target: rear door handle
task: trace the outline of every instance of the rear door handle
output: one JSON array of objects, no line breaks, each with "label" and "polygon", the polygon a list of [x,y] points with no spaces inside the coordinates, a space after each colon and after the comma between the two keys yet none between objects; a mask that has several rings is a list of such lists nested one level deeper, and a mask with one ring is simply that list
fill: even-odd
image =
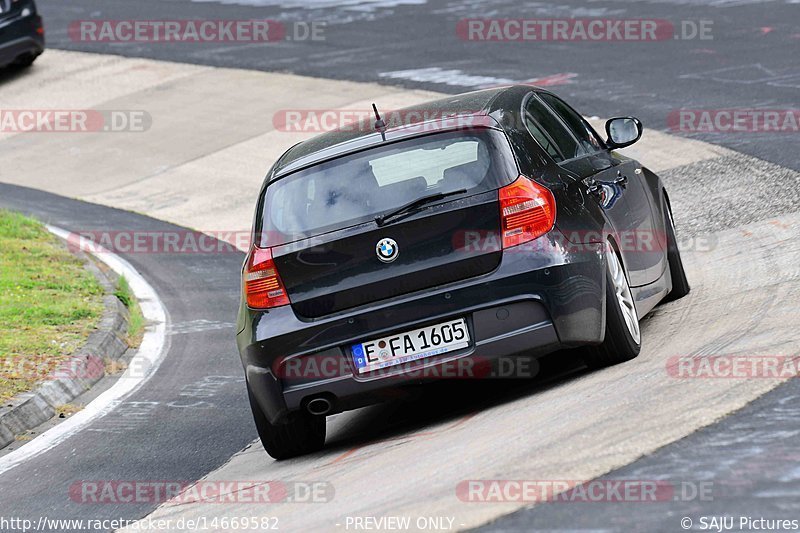
[{"label": "rear door handle", "polygon": [[628,181],[627,175],[623,175],[621,171],[617,171],[617,176],[613,183],[620,186],[625,187]]}]

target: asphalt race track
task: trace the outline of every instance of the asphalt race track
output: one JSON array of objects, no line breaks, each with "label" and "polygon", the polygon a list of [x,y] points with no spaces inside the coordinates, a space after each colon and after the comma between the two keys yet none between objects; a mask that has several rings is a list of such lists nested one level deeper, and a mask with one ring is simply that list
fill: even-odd
[{"label": "asphalt race track", "polygon": [[[210,65],[287,72],[318,77],[383,83],[447,92],[460,92],[480,86],[530,80],[552,85],[579,108],[608,117],[634,110],[650,128],[667,129],[669,112],[678,109],[762,108],[781,109],[796,106],[800,77],[797,3],[790,0],[674,0],[563,2],[520,2],[516,0],[362,0],[343,2],[324,0],[126,1],[42,0],[41,7],[47,21],[49,43],[64,49],[101,52]],[[677,37],[691,36],[691,24],[709,20],[712,40],[679,39],[651,42],[486,42],[461,40],[456,31],[458,20],[474,18],[562,18],[566,17],[596,17],[670,20],[678,27],[687,20],[686,31],[676,30]],[[238,44],[234,43],[194,44],[76,42],[68,35],[68,24],[79,19],[148,19],[217,18],[230,19],[268,18],[287,23],[287,39],[278,42]],[[793,134],[740,135],[728,134],[697,134],[704,139],[800,171]],[[323,23],[324,41],[293,39],[294,23]]]},{"label": "asphalt race track", "polygon": [[[90,479],[162,479],[168,471],[170,479],[195,479],[221,464],[252,440],[250,414],[241,406],[247,401],[240,364],[233,356],[231,341],[234,329],[231,317],[238,305],[239,283],[237,276],[230,274],[240,268],[244,254],[233,253],[202,257],[192,254],[136,254],[126,257],[155,287],[168,310],[169,318],[169,351],[156,376],[113,412],[47,453],[3,474],[2,507],[5,517],[24,513],[29,516],[47,514],[78,518],[87,515],[110,518],[144,516],[153,506],[134,503],[88,507],[71,503],[69,490],[71,485],[88,474]],[[156,220],[122,211],[76,201],[35,190],[3,185],[0,206],[20,210],[56,226],[67,228],[85,228],[102,219],[111,227],[143,231],[168,230],[176,228]],[[208,424],[210,412],[223,423]]]},{"label": "asphalt race track", "polygon": [[[689,301],[666,305],[645,319],[642,331],[651,339],[674,339],[660,348],[655,341],[634,362],[591,374],[578,369],[554,373],[543,383],[483,383],[438,387],[397,403],[332,417],[328,447],[323,453],[278,464],[271,461],[257,445],[246,448],[206,480],[273,479],[332,483],[338,497],[359,498],[346,515],[386,514],[455,517],[460,528],[476,525],[496,515],[497,508],[455,499],[455,487],[465,476],[464,460],[471,460],[469,479],[494,479],[500,471],[511,480],[535,474],[537,479],[587,479],[604,474],[603,479],[654,479],[688,484],[714,482],[714,504],[725,510],[730,498],[745,500],[753,513],[786,512],[795,506],[796,479],[785,470],[796,463],[797,432],[791,428],[797,395],[796,381],[783,385],[735,415],[608,475],[604,466],[634,455],[645,446],[655,448],[680,434],[681,424],[712,421],[743,398],[769,390],[774,380],[724,380],[696,385],[665,377],[665,361],[670,353],[790,353],[798,345],[792,334],[800,282],[797,245],[786,249],[787,236],[800,221],[795,217],[750,226],[753,253],[739,253],[743,247],[741,231],[721,232],[715,250],[686,256],[696,288]],[[3,513],[83,518],[135,518],[148,513],[154,504],[87,504],[69,500],[70,487],[79,480],[191,480],[203,477],[249,443],[252,433],[235,356],[230,344],[231,324],[219,320],[233,309],[238,291],[236,272],[242,255],[234,252],[199,258],[195,255],[131,255],[127,257],[156,287],[169,310],[171,338],[167,358],[155,377],[114,411],[53,450],[3,474]],[[577,523],[569,505],[553,503],[499,520],[488,528],[529,530],[531,523],[558,529],[569,516],[571,525],[670,529],[670,514],[695,513],[704,502],[651,502],[645,512],[620,516],[614,504],[585,504]],[[2,206],[20,209],[62,228],[83,228],[101,216],[111,227],[160,232],[180,229],[146,217],[15,186],[2,185]],[[289,529],[328,528],[344,519],[338,506],[304,503],[258,507],[257,515],[276,516]],[[208,509],[208,504],[165,505],[155,517],[247,516],[253,513],[252,504],[241,503]],[[779,275],[770,285],[734,283],[745,267]],[[770,335],[749,340],[750,328],[765,329]],[[363,483],[380,485],[383,490],[367,494]],[[685,328],[692,328],[692,338],[674,340]],[[722,258],[728,259],[725,269],[701,265],[717,265]],[[415,493],[405,490],[411,477]],[[740,303],[750,301],[754,313]],[[743,472],[731,466],[742,462]]]},{"label": "asphalt race track", "polygon": [[[124,57],[49,50],[29,73],[0,74],[0,108],[146,109],[153,126],[145,133],[0,135],[0,208],[13,208],[70,231],[183,232],[186,226],[208,232],[247,231],[257,188],[265,169],[284,149],[310,134],[278,131],[272,118],[282,109],[361,109],[374,100],[390,108],[482,86],[534,79],[565,97],[585,113],[605,117],[632,113],[642,118],[649,132],[630,152],[662,176],[670,193],[692,290],[687,298],[658,307],[642,321],[643,351],[635,361],[590,373],[562,353],[548,359],[538,380],[445,383],[407,393],[395,402],[330,417],[325,451],[277,464],[257,444],[233,336],[242,252],[210,254],[121,253],[158,291],[168,311],[168,352],[157,374],[108,414],[47,452],[0,474],[0,517],[143,519],[273,517],[283,531],[353,531],[352,517],[442,518],[450,529],[529,530],[681,531],[684,517],[729,516],[800,518],[800,386],[797,379],[679,379],[670,374],[669,358],[766,355],[797,356],[800,352],[800,235],[798,132],[685,133],[669,128],[668,116],[677,109],[796,108],[800,76],[797,60],[799,5],[788,1],[705,2],[688,0],[606,1],[572,5],[508,2],[363,1],[346,3],[281,0],[226,2],[87,0],[40,0],[50,47]],[[570,16],[713,20],[714,39],[641,43],[489,43],[460,41],[455,28],[459,19]],[[83,19],[273,18],[285,23],[325,21],[325,41],[285,41],[255,45],[183,45],[75,42],[66,30],[71,21]],[[89,504],[71,498],[70,488],[85,480],[274,481],[326,484],[334,493],[326,503],[227,504],[142,502]],[[676,490],[656,503],[548,503],[525,508],[530,502],[466,502],[457,488],[467,480],[529,480],[656,480]],[[678,493],[700,487],[710,491],[704,496]]]}]

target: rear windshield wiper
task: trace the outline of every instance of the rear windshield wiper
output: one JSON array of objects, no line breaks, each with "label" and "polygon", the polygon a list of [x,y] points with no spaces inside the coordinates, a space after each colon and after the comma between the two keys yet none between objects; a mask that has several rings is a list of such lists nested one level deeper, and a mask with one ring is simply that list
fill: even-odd
[{"label": "rear windshield wiper", "polygon": [[386,224],[390,219],[395,218],[404,214],[408,214],[417,208],[430,203],[452,196],[465,193],[467,189],[462,189],[444,193],[437,193],[422,197],[385,214],[376,217],[375,220],[379,227]]}]

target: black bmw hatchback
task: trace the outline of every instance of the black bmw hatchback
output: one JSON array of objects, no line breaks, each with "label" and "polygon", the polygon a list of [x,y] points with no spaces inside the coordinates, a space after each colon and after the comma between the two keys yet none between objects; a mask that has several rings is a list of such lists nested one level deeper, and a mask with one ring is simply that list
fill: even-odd
[{"label": "black bmw hatchback", "polygon": [[402,110],[303,142],[289,149],[268,172],[258,200],[252,246],[244,265],[237,339],[257,429],[267,453],[278,459],[315,451],[325,444],[325,415],[381,401],[391,388],[432,379],[494,376],[496,362],[534,358],[564,348],[578,348],[588,365],[596,368],[636,358],[641,346],[639,320],[664,298],[679,298],[690,292],[676,242],[668,195],[658,176],[615,150],[636,142],[642,134],[642,123],[629,116],[607,121],[603,140],[578,113],[554,94],[529,86],[513,86],[459,95]]},{"label": "black bmw hatchback", "polygon": [[34,0],[0,0],[0,68],[11,65],[23,67],[30,66],[44,50],[44,28],[41,17],[38,13]]}]

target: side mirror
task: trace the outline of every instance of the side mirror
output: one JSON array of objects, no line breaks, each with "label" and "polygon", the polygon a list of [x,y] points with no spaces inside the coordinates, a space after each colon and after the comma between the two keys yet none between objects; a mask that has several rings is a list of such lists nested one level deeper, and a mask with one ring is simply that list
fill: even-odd
[{"label": "side mirror", "polygon": [[640,139],[643,131],[643,126],[640,120],[634,117],[618,117],[610,119],[606,122],[605,127],[608,137],[606,143],[610,149],[624,148],[633,144]]}]

